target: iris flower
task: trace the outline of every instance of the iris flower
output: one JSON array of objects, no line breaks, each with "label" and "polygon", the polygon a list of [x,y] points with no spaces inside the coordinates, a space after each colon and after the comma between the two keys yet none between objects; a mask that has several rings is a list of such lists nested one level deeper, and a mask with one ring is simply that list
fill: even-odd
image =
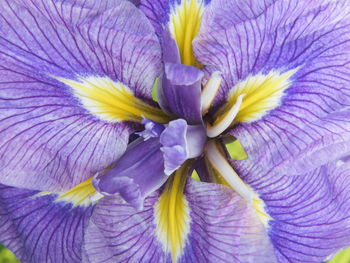
[{"label": "iris flower", "polygon": [[23,262],[270,262],[321,262],[350,244],[350,167],[347,160],[350,148],[350,80],[350,6],[346,0],[325,1],[287,0],[211,0],[143,0],[139,2],[102,0],[3,0],[0,7],[0,184],[0,240]]}]

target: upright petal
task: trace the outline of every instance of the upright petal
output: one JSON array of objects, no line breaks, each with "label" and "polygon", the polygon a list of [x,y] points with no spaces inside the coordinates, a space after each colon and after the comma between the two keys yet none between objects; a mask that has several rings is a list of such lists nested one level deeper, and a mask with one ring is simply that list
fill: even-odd
[{"label": "upright petal", "polygon": [[[117,159],[126,148],[127,137],[131,130],[124,124],[116,122],[123,120],[132,120],[135,114],[142,118],[142,111],[131,113],[129,109],[133,109],[140,104],[150,108],[139,98],[150,98],[152,85],[160,67],[160,48],[152,27],[144,15],[137,8],[127,1],[104,1],[100,3],[88,0],[70,1],[6,1],[0,5],[0,103],[1,110],[0,117],[0,182],[10,185],[34,189],[51,190],[66,190],[105,168]],[[124,109],[123,118],[106,118],[115,107]],[[106,107],[109,99],[113,99],[112,106]],[[97,89],[100,97],[92,96]],[[125,95],[128,99],[125,107]]]},{"label": "upright petal", "polygon": [[[189,213],[190,218],[186,218],[180,228],[160,228],[156,204],[160,198],[159,193],[155,193],[146,200],[144,210],[136,213],[132,207],[124,203],[121,199],[116,197],[103,199],[98,205],[88,227],[85,239],[85,246],[89,259],[93,262],[121,262],[125,261],[146,262],[174,262],[174,256],[172,250],[173,245],[166,243],[173,239],[176,240],[177,232],[170,235],[169,239],[162,239],[159,231],[177,231],[184,231],[183,241],[184,247],[180,246],[175,258],[176,262],[274,262],[274,255],[268,240],[265,230],[256,218],[254,213],[241,198],[222,186],[192,181],[187,184],[184,195],[178,192],[182,198],[171,199],[175,208],[180,208],[184,201],[188,205],[184,206],[184,210],[177,210],[177,213],[166,213],[162,215],[170,218],[164,222],[177,222],[183,214]],[[168,205],[166,209],[171,209]],[[181,243],[176,243],[175,247]]]},{"label": "upright petal", "polygon": [[201,103],[201,85],[204,74],[202,71],[192,66],[172,63],[165,63],[165,70],[162,85],[158,98],[163,109],[171,114],[176,115],[177,117],[185,119],[190,124],[198,124],[202,122]]},{"label": "upright petal", "polygon": [[1,232],[0,241],[14,252],[18,259],[25,263],[35,263],[39,262],[56,263],[68,262],[66,263],[82,262],[82,241],[84,237],[84,230],[91,215],[94,202],[90,200],[92,192],[87,195],[87,191],[91,182],[78,186],[70,191],[65,193],[47,193],[17,188],[0,185],[0,222],[4,222],[0,227]]},{"label": "upright petal", "polygon": [[[193,40],[197,34],[202,20],[202,15],[210,0],[173,0],[169,1],[161,0],[152,1],[148,0],[142,0],[140,4],[140,8],[150,20],[154,26],[158,35],[163,42],[166,50],[172,50],[172,54],[174,54],[172,49],[177,49],[179,55],[181,59],[182,64],[200,67],[200,65],[194,56],[193,52],[192,43]],[[173,41],[171,41],[171,47],[166,46],[170,38],[174,39],[177,47],[173,46]],[[169,54],[165,54],[166,59]],[[164,30],[166,34],[164,36]]]}]

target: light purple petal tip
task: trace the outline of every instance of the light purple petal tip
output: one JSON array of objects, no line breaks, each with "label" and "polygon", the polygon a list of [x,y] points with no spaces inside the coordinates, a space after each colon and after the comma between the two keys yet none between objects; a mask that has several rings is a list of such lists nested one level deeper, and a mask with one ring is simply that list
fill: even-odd
[{"label": "light purple petal tip", "polygon": [[165,172],[168,176],[181,166],[185,160],[198,157],[202,154],[204,145],[206,141],[206,134],[203,127],[201,125],[195,126],[187,125],[186,121],[182,119],[178,119],[170,122],[168,126],[160,136],[160,142],[162,145],[161,151],[162,150],[164,154],[164,162]]},{"label": "light purple petal tip", "polygon": [[164,154],[164,163],[165,173],[168,175],[172,174],[176,169],[180,167],[182,163],[186,160],[188,156],[188,152],[186,143],[186,139],[187,125],[186,121],[182,119],[178,119],[170,122],[168,126],[160,136],[160,142],[162,145],[161,151],[162,150]]}]

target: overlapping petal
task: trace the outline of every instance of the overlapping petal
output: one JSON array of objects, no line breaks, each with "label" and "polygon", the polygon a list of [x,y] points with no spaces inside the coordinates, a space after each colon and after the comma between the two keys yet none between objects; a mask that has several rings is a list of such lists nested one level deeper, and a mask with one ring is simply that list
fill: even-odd
[{"label": "overlapping petal", "polygon": [[[189,232],[183,254],[178,258],[178,262],[231,262],[235,261],[246,262],[273,262],[274,256],[264,228],[255,216],[255,212],[237,195],[219,185],[209,184],[192,181],[187,184],[185,193],[189,206],[191,220]],[[117,197],[103,199],[97,206],[91,222],[88,227],[85,239],[85,246],[89,259],[93,262],[122,262],[126,261],[149,262],[171,262],[171,255],[164,252],[164,244],[156,237],[155,212],[154,205],[159,197],[159,193],[155,193],[145,201],[144,211],[137,212],[130,206]]]},{"label": "overlapping petal", "polygon": [[81,206],[73,207],[73,204],[62,201],[56,201],[57,194],[45,194],[35,191],[0,185],[0,222],[5,223],[0,226],[1,233],[0,242],[12,250],[21,262],[26,263],[30,263],[45,262],[49,263],[76,262],[82,262],[82,243],[84,236],[84,230],[87,225],[88,220],[92,212],[92,206]]},{"label": "overlapping petal", "polygon": [[101,121],[84,108],[78,98],[73,95],[72,87],[67,86],[56,78],[61,78],[79,81],[77,77],[106,77],[113,81],[118,81],[124,84],[138,97],[150,98],[152,85],[160,67],[160,48],[152,26],[140,11],[128,1],[78,1],[4,1],[0,8],[0,137],[0,149],[1,153],[0,164],[0,181],[6,184],[35,189],[56,190],[68,189],[109,165],[118,158],[125,149],[129,132],[126,125]]},{"label": "overlapping petal", "polygon": [[[326,117],[330,113],[341,110],[350,103],[349,89],[350,35],[349,27],[350,23],[349,8],[347,1],[287,1],[253,1],[249,1],[241,7],[248,12],[246,17],[240,10],[235,16],[230,16],[237,13],[232,8],[238,8],[238,1],[228,2],[218,0],[213,2],[203,18],[203,24],[198,37],[194,44],[197,59],[210,71],[218,70],[222,72],[223,82],[215,102],[217,106],[222,104],[237,83],[248,81],[252,87],[263,75],[267,76],[266,81],[274,75],[292,71],[288,86],[278,100],[274,99],[275,106],[251,123],[238,124],[231,134],[238,137],[249,156],[257,161],[268,158],[271,162],[263,162],[270,168],[290,157],[300,153],[316,141],[322,140],[324,145],[340,136],[344,136],[348,128],[338,127],[343,121],[330,118],[328,124]],[[273,87],[267,86],[266,92],[257,90],[256,95],[248,97],[257,99],[265,93],[264,98],[269,98],[269,93]],[[254,101],[254,106],[260,101]],[[316,162],[312,167],[317,167]]]},{"label": "overlapping petal", "polygon": [[[350,245],[349,230],[349,184],[348,186],[350,166],[347,162],[339,161],[340,157],[347,155],[349,151],[348,111],[341,111],[330,115],[322,122],[315,123],[311,130],[318,135],[317,139],[308,141],[308,145],[305,145],[301,152],[296,151],[287,158],[281,159],[281,148],[272,148],[271,155],[262,158],[265,149],[263,144],[259,160],[249,157],[245,160],[233,162],[233,166],[243,181],[251,187],[260,197],[264,205],[264,212],[270,217],[267,226],[268,233],[275,250],[279,262],[322,262],[341,249]],[[274,164],[274,159],[282,161]]]}]

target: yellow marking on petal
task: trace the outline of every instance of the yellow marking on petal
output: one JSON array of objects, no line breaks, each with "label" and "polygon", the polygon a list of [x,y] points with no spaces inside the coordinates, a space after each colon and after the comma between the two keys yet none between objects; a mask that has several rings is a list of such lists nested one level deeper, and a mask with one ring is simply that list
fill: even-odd
[{"label": "yellow marking on petal", "polygon": [[222,118],[221,116],[230,110],[242,94],[245,94],[238,112],[234,119],[234,123],[241,122],[249,123],[261,119],[267,112],[276,108],[280,105],[282,97],[284,96],[284,92],[291,84],[291,77],[297,72],[298,68],[282,73],[276,71],[272,71],[267,74],[260,73],[256,75],[250,75],[244,80],[235,85],[229,95],[227,103],[218,111],[217,118]]},{"label": "yellow marking on petal", "polygon": [[155,213],[156,235],[158,239],[162,244],[164,250],[167,254],[171,254],[172,262],[175,263],[179,258],[182,255],[190,228],[190,222],[191,222],[189,206],[184,194],[184,190],[186,182],[187,175],[189,171],[189,165],[185,163],[181,168],[176,171],[168,181],[158,201],[155,206]]},{"label": "yellow marking on petal", "polygon": [[259,218],[262,223],[266,228],[268,227],[268,223],[272,218],[267,213],[265,210],[265,205],[263,201],[257,196],[255,196],[252,201],[253,206]]},{"label": "yellow marking on petal", "polygon": [[91,77],[78,77],[78,81],[56,77],[56,79],[72,88],[75,96],[79,98],[84,107],[90,112],[103,120],[111,122],[128,121],[135,121],[140,122],[144,117],[159,123],[166,123],[170,120],[168,116],[159,109],[145,103],[140,99],[134,96],[133,92],[126,86],[120,82],[116,82],[107,77],[89,76]]},{"label": "yellow marking on petal", "polygon": [[199,67],[201,66],[194,56],[192,46],[192,42],[198,32],[200,25],[204,8],[204,0],[182,0],[180,4],[176,4],[176,6],[171,10],[169,26],[171,32],[173,37],[176,41],[178,46],[181,59],[182,63],[188,65]]},{"label": "yellow marking on petal", "polygon": [[92,177],[81,183],[72,188],[66,192],[53,193],[49,192],[41,192],[36,195],[38,197],[53,194],[54,194],[58,195],[54,202],[62,202],[69,203],[73,204],[73,207],[76,207],[81,206],[86,207],[97,202],[97,201],[103,197],[103,195],[102,195],[96,191],[92,184]]},{"label": "yellow marking on petal", "polygon": [[60,201],[69,202],[67,203],[72,203],[74,207],[79,206],[88,206],[102,198],[103,196],[96,191],[92,184],[92,178],[89,178],[89,179],[79,184],[68,191],[63,193],[59,193],[58,196],[55,201],[59,202]]}]

